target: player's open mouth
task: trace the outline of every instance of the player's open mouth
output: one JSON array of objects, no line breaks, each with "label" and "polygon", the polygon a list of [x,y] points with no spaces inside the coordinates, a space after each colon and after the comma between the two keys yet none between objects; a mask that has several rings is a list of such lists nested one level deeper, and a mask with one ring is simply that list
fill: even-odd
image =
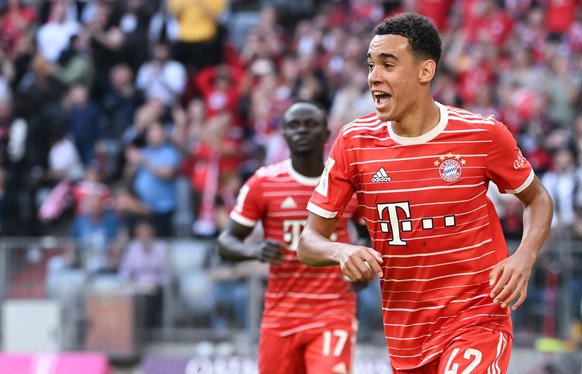
[{"label": "player's open mouth", "polygon": [[389,101],[392,96],[392,95],[382,91],[372,91],[372,95],[374,99],[375,103],[377,107],[383,106]]}]

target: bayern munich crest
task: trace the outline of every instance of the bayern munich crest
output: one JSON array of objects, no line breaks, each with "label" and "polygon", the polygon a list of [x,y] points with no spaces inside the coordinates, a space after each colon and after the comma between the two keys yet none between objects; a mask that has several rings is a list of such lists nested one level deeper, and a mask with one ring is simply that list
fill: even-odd
[{"label": "bayern munich crest", "polygon": [[466,160],[462,159],[460,155],[456,155],[449,153],[446,155],[440,156],[439,159],[434,162],[434,165],[439,167],[438,168],[440,176],[444,181],[448,182],[452,182],[456,181],[461,177],[462,173],[462,165],[466,165]]}]

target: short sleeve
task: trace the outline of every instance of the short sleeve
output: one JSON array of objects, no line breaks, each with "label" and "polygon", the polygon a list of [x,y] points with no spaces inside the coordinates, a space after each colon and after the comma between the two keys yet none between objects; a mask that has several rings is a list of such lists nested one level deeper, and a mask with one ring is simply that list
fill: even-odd
[{"label": "short sleeve", "polygon": [[347,159],[347,148],[345,145],[346,140],[341,132],[336,139],[331,151],[323,172],[318,184],[315,189],[306,208],[311,212],[325,218],[330,218],[341,217],[343,212],[354,193],[354,187],[351,181],[349,173],[350,168]]},{"label": "short sleeve", "polygon": [[523,155],[511,133],[503,123],[496,121],[492,128],[493,139],[491,149],[488,151],[486,169],[487,177],[495,183],[498,187],[500,192],[515,194],[520,192],[527,188],[534,178],[534,172],[529,162]]},{"label": "short sleeve", "polygon": [[236,204],[230,214],[230,218],[243,225],[249,227],[254,227],[264,214],[266,201],[263,197],[261,179],[256,172],[240,189],[236,200]]}]

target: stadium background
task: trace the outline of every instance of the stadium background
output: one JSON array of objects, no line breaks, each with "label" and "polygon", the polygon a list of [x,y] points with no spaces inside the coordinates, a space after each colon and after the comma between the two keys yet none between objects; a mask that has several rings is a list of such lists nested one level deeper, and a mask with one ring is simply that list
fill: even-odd
[{"label": "stadium background", "polygon": [[[265,271],[261,264],[223,264],[213,253],[213,239],[224,223],[241,184],[258,166],[287,157],[278,129],[282,111],[296,98],[317,99],[329,109],[332,131],[373,108],[366,87],[365,53],[373,26],[385,16],[410,9],[431,16],[443,34],[445,54],[432,90],[440,102],[495,116],[507,124],[558,206],[550,240],[543,250],[530,285],[528,302],[514,315],[516,348],[511,367],[512,373],[580,373],[582,269],[582,152],[582,10],[578,0],[426,0],[404,1],[344,0],[247,0],[188,2],[173,0],[1,0],[0,17],[0,258],[3,360],[16,351],[29,351],[37,372],[50,372],[68,352],[97,352],[109,359],[118,373],[227,372],[252,372]],[[163,303],[161,320],[145,327],[140,316],[144,310],[143,290],[119,277],[123,258],[134,238],[136,221],[144,217],[153,219],[161,241],[168,246],[164,277],[159,288]],[[182,157],[170,184],[175,198],[168,206],[157,205],[156,197],[140,195],[131,170],[137,161],[130,153],[149,150],[145,130],[161,122],[169,143]],[[361,294],[359,304],[360,331],[355,373],[386,372],[385,345],[381,331],[376,285]],[[520,208],[515,199],[497,194],[494,188],[490,191],[512,249],[521,233]],[[58,332],[46,332],[48,322],[30,312],[30,300],[43,301],[31,308],[56,308]],[[37,355],[48,350],[62,355]],[[48,345],[34,351],[42,339]]]}]

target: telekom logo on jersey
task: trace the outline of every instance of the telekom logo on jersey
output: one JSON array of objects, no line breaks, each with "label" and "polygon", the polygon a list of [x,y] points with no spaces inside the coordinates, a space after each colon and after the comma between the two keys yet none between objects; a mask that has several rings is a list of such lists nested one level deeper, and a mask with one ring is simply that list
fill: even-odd
[{"label": "telekom logo on jersey", "polygon": [[[287,244],[288,249],[293,251],[297,251],[299,239],[301,233],[306,224],[306,220],[283,220],[283,239]],[[333,232],[330,238],[334,242],[337,238],[337,234]]]},{"label": "telekom logo on jersey", "polygon": [[[412,221],[410,213],[410,206],[409,202],[399,202],[397,203],[383,203],[377,204],[377,209],[380,219],[380,228],[383,233],[392,233],[392,238],[388,243],[389,245],[400,246],[405,246],[407,245],[406,241],[402,239],[401,234],[403,232],[412,232]],[[430,230],[434,228],[434,218],[423,218],[421,221],[423,230]],[[456,220],[454,215],[441,217],[443,218],[445,227],[450,227],[455,226]],[[400,211],[404,214],[406,219],[398,219],[398,213]]]}]

